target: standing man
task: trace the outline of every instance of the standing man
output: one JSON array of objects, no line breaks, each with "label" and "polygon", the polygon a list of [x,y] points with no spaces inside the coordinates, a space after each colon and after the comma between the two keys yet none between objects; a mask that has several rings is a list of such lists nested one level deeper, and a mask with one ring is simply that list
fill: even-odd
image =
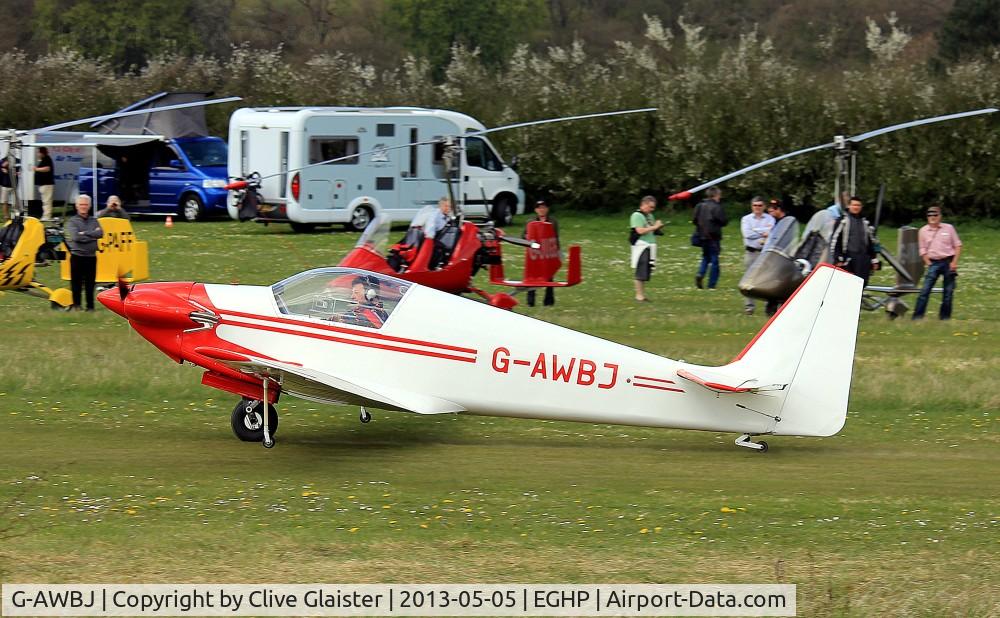
[{"label": "standing man", "polygon": [[95,217],[91,216],[91,197],[84,194],[77,197],[75,206],[77,214],[70,218],[66,224],[65,241],[70,251],[71,286],[73,303],[67,311],[80,311],[82,292],[86,290],[86,311],[94,311],[94,295],[97,259],[97,242],[103,235],[103,231]]},{"label": "standing man", "polygon": [[956,284],[958,263],[961,252],[962,243],[955,229],[951,224],[943,223],[940,205],[933,205],[926,210],[928,223],[919,229],[918,235],[919,253],[927,270],[912,318],[916,320],[922,319],[926,311],[930,292],[939,276],[943,277],[944,284],[943,293],[939,314],[940,320],[947,320],[951,318],[953,294]]},{"label": "standing man", "polygon": [[0,206],[2,204],[3,222],[10,218],[10,210],[13,203],[13,192],[8,157],[4,156],[0,161]]},{"label": "standing man", "polygon": [[[548,222],[552,224],[555,235],[556,249],[560,248],[559,241],[559,233],[558,222],[550,216],[550,210],[548,204],[543,200],[537,200],[534,211],[536,215],[534,221]],[[548,306],[554,305],[554,287],[546,287],[543,305]],[[528,306],[534,307],[536,299],[536,291],[533,287],[527,291],[526,300]]]},{"label": "standing man", "polygon": [[867,219],[862,216],[863,204],[859,197],[853,196],[849,201],[846,215],[839,222],[831,238],[830,254],[836,265],[862,278],[866,286],[872,271],[881,269],[876,256],[874,233]]},{"label": "standing man", "polygon": [[[787,214],[780,200],[772,199],[768,207],[768,212],[776,221],[761,252],[773,249],[787,254],[797,239],[798,233],[798,223],[795,217]],[[767,302],[765,309],[766,315],[771,316],[775,314],[781,303],[772,300]]]},{"label": "standing man", "polygon": [[[775,219],[769,214],[765,212],[765,204],[763,198],[759,196],[754,196],[751,201],[751,212],[741,218],[741,232],[743,239],[745,272],[749,270],[757,259],[775,223]],[[755,302],[750,296],[744,296],[744,314],[752,315],[755,308]]]},{"label": "standing man", "polygon": [[37,155],[38,163],[33,167],[34,173],[34,181],[39,193],[43,207],[42,221],[48,221],[52,219],[53,196],[54,190],[54,165],[52,160],[46,147],[39,147]]},{"label": "standing man", "polygon": [[630,265],[634,269],[635,291],[635,300],[641,302],[649,301],[645,293],[645,283],[650,280],[656,259],[656,246],[655,235],[664,225],[662,221],[654,219],[652,214],[657,204],[655,197],[648,195],[641,199],[639,209],[630,216],[630,227],[636,240],[632,243]]},{"label": "standing man", "polygon": [[708,289],[715,289],[720,275],[719,258],[721,251],[722,229],[728,224],[728,220],[720,202],[722,193],[718,187],[712,186],[705,190],[705,199],[696,206],[693,215],[693,221],[701,240],[702,256],[695,282],[698,289],[703,288],[704,277],[707,270],[709,274]]}]

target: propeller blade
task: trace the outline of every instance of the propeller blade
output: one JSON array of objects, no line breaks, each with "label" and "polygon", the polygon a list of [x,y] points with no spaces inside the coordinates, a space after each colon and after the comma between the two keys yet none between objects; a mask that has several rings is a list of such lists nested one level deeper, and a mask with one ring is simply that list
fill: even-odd
[{"label": "propeller blade", "polygon": [[537,125],[569,121],[584,119],[640,113],[651,112],[658,110],[653,106],[652,108],[645,108],[608,112],[596,113],[567,117],[555,118],[532,121],[519,123],[470,132],[463,135],[463,137],[484,135],[489,133],[511,129]]},{"label": "propeller blade", "polygon": [[677,200],[688,199],[692,194],[714,185],[778,161],[821,149],[833,147],[836,143],[829,143],[802,149],[765,160],[712,180],[682,192],[671,195],[668,199],[673,200]]},{"label": "propeller blade", "polygon": [[848,141],[855,142],[859,142],[879,135],[907,128],[933,123],[966,117],[992,113],[999,111],[997,108],[985,108],[983,109],[940,116],[907,122],[878,129],[850,137]]},{"label": "propeller blade", "polygon": [[127,283],[123,278],[118,278],[118,288],[119,292],[120,300],[124,301],[130,293],[131,289]]},{"label": "propeller blade", "polygon": [[237,96],[204,101],[184,103],[160,107],[142,109],[97,116],[75,120],[22,132],[29,135],[58,130],[90,122],[98,122],[123,117],[153,113],[178,109],[203,106],[238,101],[243,99]]}]

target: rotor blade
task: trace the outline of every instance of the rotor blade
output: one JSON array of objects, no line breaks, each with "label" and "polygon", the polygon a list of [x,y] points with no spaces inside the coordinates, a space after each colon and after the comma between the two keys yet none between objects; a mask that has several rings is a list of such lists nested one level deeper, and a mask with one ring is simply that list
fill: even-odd
[{"label": "rotor blade", "polygon": [[499,240],[523,247],[534,249],[539,249],[541,245],[537,242],[515,237],[511,237],[506,235],[498,235]]},{"label": "rotor blade", "polygon": [[305,169],[351,159],[369,155],[379,153],[422,145],[438,143],[444,141],[446,137],[439,137],[434,139],[409,143],[401,145],[389,146],[334,158],[310,164],[293,169],[260,176],[261,180],[294,173]]},{"label": "rotor blade", "polygon": [[880,221],[884,195],[886,186],[885,183],[881,183],[878,194],[876,204],[876,210],[874,226],[874,232],[876,236]]},{"label": "rotor blade", "polygon": [[692,194],[714,185],[775,162],[809,152],[816,151],[821,149],[833,147],[836,143],[829,143],[803,149],[775,157],[749,166],[721,177],[712,180],[687,190],[672,195],[667,199],[674,200],[682,200],[690,198]]},{"label": "rotor blade", "polygon": [[658,109],[654,107],[652,108],[646,108],[608,112],[597,113],[567,117],[555,118],[532,121],[513,124],[465,133],[462,137],[477,136],[499,131],[530,126],[592,118],[622,115],[655,111]]},{"label": "rotor blade", "polygon": [[995,108],[985,108],[983,109],[952,114],[908,122],[890,126],[860,134],[849,138],[848,141],[857,142],[873,137],[898,130],[933,123],[966,117],[997,112],[999,110]]},{"label": "rotor blade", "polygon": [[[390,146],[343,156],[314,163],[291,170],[261,176],[261,179],[266,179],[296,172],[314,167],[333,163],[358,157],[416,146],[438,143],[447,140],[447,136],[440,136],[434,139],[414,142],[401,145]],[[473,137],[496,131],[518,127],[529,126],[540,124],[597,117],[618,115],[652,111],[658,108],[645,108],[643,109],[629,110],[613,112],[600,113],[571,117],[534,121],[461,134],[450,137],[459,138]]]},{"label": "rotor blade", "polygon": [[35,129],[23,132],[28,135],[58,130],[90,122],[98,122],[123,117],[153,113],[164,111],[238,101],[243,97],[229,97],[225,98],[205,101],[184,103],[160,107],[150,108],[110,114],[75,120],[40,128]]}]

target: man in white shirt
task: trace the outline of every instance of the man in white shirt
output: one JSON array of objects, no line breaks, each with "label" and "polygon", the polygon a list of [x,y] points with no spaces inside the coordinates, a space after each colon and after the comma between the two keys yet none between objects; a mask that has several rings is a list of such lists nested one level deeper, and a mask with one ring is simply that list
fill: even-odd
[{"label": "man in white shirt", "polygon": [[[744,248],[744,259],[745,273],[752,266],[758,257],[775,223],[774,218],[765,212],[765,203],[763,198],[759,196],[754,196],[751,201],[751,212],[741,218],[741,230]],[[744,314],[753,315],[755,308],[755,301],[748,296],[744,296]]]},{"label": "man in white shirt", "polygon": [[424,232],[425,238],[434,238],[438,232],[446,226],[451,217],[451,204],[450,199],[446,197],[442,197],[438,202],[439,210],[431,215],[424,223]]}]

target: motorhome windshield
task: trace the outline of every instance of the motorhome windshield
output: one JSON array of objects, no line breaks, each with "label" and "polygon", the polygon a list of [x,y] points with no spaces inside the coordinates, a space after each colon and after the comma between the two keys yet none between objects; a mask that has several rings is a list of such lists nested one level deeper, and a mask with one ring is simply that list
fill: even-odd
[{"label": "motorhome windshield", "polygon": [[220,141],[211,140],[179,143],[182,149],[192,164],[197,167],[216,166],[226,166],[228,157],[226,145]]}]

